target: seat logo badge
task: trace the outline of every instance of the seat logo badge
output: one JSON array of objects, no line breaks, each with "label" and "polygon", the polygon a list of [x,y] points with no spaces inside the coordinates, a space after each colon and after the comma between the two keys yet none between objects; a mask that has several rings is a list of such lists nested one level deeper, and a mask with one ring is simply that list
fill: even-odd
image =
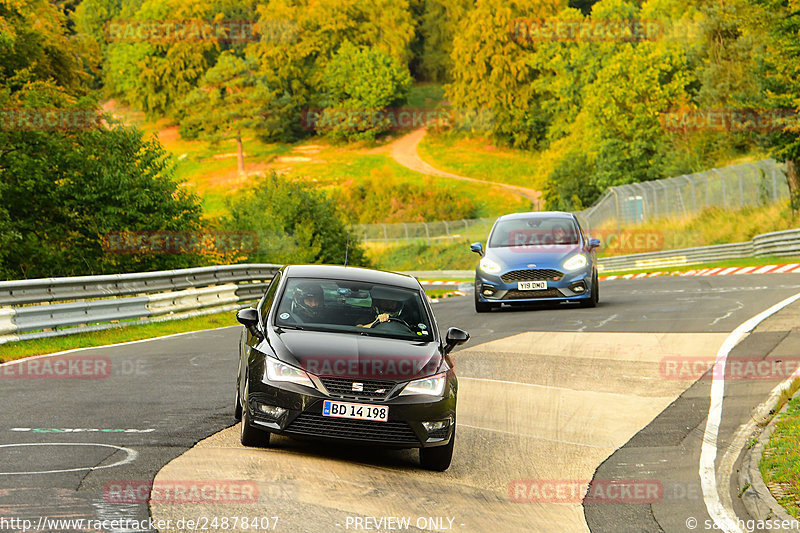
[{"label": "seat logo badge", "polygon": [[528,264],[527,267],[530,268],[534,268],[538,265],[534,264]]},{"label": "seat logo badge", "polygon": [[353,382],[352,385],[352,391],[358,392],[362,392],[363,390],[363,383],[357,382]]}]

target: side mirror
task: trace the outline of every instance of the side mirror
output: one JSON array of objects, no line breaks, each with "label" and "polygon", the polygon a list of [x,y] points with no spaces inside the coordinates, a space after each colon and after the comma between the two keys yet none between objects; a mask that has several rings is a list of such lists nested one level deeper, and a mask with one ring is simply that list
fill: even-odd
[{"label": "side mirror", "polygon": [[588,242],[588,246],[590,250],[593,250],[600,247],[601,243],[600,239],[594,238],[590,238]]},{"label": "side mirror", "polygon": [[258,312],[255,308],[246,308],[237,312],[237,321],[246,327],[249,332],[260,339],[261,335],[258,331],[257,326],[259,321]]},{"label": "side mirror", "polygon": [[466,332],[460,329],[452,327],[446,332],[445,343],[445,353],[448,353],[457,346],[466,343],[470,339],[470,335]]},{"label": "side mirror", "polygon": [[471,251],[480,255],[480,256],[484,256],[482,244],[479,242],[475,242],[477,243],[472,243],[470,247]]}]

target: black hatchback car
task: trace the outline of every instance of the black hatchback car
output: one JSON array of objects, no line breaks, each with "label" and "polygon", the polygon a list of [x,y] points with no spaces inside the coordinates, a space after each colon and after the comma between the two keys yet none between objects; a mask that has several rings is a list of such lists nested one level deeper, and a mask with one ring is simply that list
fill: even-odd
[{"label": "black hatchback car", "polygon": [[470,339],[468,333],[453,327],[442,340],[432,310],[419,282],[411,276],[359,268],[321,265],[292,265],[280,269],[256,307],[239,311],[237,318],[244,326],[240,344],[235,409],[236,418],[241,420],[241,442],[247,446],[268,446],[271,433],[291,436],[402,448],[419,448],[421,466],[441,472],[450,466],[455,440],[457,381],[449,351]]}]

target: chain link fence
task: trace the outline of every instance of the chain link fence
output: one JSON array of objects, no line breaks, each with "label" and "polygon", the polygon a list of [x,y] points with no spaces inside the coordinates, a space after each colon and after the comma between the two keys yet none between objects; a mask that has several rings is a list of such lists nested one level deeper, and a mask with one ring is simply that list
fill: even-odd
[{"label": "chain link fence", "polygon": [[[786,178],[786,166],[771,159],[742,164],[676,177],[609,188],[590,208],[575,213],[585,229],[621,228],[660,218],[691,216],[709,207],[732,208],[770,204],[788,199],[789,193]],[[423,242],[429,244],[482,240],[486,238],[497,217],[474,219],[392,224],[364,224],[351,226],[350,230],[368,243]]]},{"label": "chain link fence", "polygon": [[609,188],[604,195],[589,208],[575,214],[587,228],[624,227],[660,218],[692,216],[709,207],[717,207],[735,209],[744,207],[776,203],[790,197],[786,177],[786,166],[771,159],[757,161],[660,180],[636,183]]}]

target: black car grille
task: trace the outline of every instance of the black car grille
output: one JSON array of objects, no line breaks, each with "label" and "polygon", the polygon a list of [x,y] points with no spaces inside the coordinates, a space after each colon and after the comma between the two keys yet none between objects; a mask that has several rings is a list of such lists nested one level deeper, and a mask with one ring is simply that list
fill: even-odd
[{"label": "black car grille", "polygon": [[302,413],[286,427],[285,432],[298,435],[329,438],[338,438],[378,443],[395,444],[419,444],[419,440],[414,432],[406,422],[397,421],[377,422],[330,417],[309,413]]},{"label": "black car grille", "polygon": [[[320,378],[324,386],[331,396],[335,396],[350,399],[385,399],[398,382],[386,380],[368,380],[337,378]],[[354,391],[352,387],[354,382],[361,383],[363,387],[363,391]]]},{"label": "black car grille", "polygon": [[509,290],[503,298],[504,299],[525,299],[548,298],[557,298],[565,296],[558,290],[553,289],[546,290],[526,291],[513,290]]},{"label": "black car grille", "polygon": [[509,283],[520,281],[533,281],[554,280],[563,278],[564,274],[559,271],[551,269],[528,269],[524,270],[516,270],[505,273],[501,276],[502,282]]}]

